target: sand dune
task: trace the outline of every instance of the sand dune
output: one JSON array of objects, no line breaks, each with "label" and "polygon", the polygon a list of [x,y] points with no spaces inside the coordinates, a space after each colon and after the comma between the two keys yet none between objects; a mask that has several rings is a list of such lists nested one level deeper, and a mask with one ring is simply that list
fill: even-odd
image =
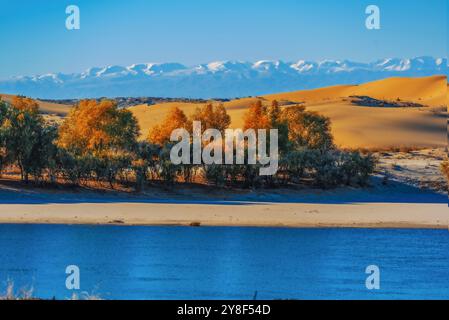
[{"label": "sand dune", "polygon": [[[66,116],[69,112],[72,106],[68,105],[60,104],[42,101],[41,100],[37,100],[40,109],[42,113],[47,114],[55,114],[61,116]],[[4,94],[0,94],[0,96],[3,100],[7,102],[11,102],[13,95]]]},{"label": "sand dune", "polygon": [[[395,146],[412,147],[446,147],[446,118],[442,108],[446,105],[447,96],[446,92],[447,86],[446,77],[442,76],[420,78],[391,78],[360,85],[344,85],[318,89],[268,95],[260,97],[267,104],[276,99],[284,105],[299,103],[304,104],[308,110],[315,111],[330,117],[336,144],[342,147],[359,148],[387,148]],[[146,137],[150,128],[161,121],[169,110],[174,106],[181,108],[188,116],[201,104],[180,103],[167,103],[151,106],[142,105],[129,108],[140,122],[142,138]],[[394,101],[398,100],[416,103],[426,106],[422,108],[387,108],[356,106],[349,101],[349,96],[368,96],[381,100]],[[243,116],[250,104],[258,98],[243,98],[224,103],[232,119],[231,128],[241,128],[243,124]]]},{"label": "sand dune", "polygon": [[337,86],[313,90],[301,91],[268,95],[264,98],[271,100],[275,99],[280,100],[287,100],[297,102],[303,102],[312,103],[338,100],[345,97],[354,96],[369,96],[375,99],[396,101],[399,98],[404,101],[414,102],[428,106],[435,107],[444,105],[446,94],[444,90],[447,84],[446,76],[431,76],[433,77],[413,78],[390,78],[359,85],[347,86]]},{"label": "sand dune", "polygon": [[[447,123],[444,107],[449,101],[447,81],[445,75],[419,78],[390,78],[359,85],[342,85],[310,90],[274,94],[258,97],[237,99],[224,103],[232,120],[231,128],[241,128],[243,124],[243,117],[250,105],[258,99],[262,99],[265,104],[270,104],[272,100],[277,100],[283,105],[288,105],[302,103],[309,110],[318,112],[330,118],[332,122],[332,129],[337,145],[343,147],[357,148],[361,147],[365,148],[414,147],[446,147]],[[135,106],[129,108],[138,119],[141,130],[141,139],[146,138],[150,128],[161,122],[172,107],[176,106],[183,110],[187,115],[191,115],[197,107],[203,104],[173,102],[148,106],[144,105]],[[380,100],[411,102],[426,106],[421,108],[389,108],[357,106],[351,103],[351,96],[368,96]],[[68,114],[70,106],[60,104],[38,101],[43,113],[64,116]],[[5,101],[10,101],[13,96],[7,95],[1,95]]]}]

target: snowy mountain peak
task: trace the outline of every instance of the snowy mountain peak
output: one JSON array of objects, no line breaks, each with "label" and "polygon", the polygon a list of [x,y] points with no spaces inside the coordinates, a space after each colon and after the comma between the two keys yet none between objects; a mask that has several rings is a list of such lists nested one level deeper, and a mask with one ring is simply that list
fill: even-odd
[{"label": "snowy mountain peak", "polygon": [[215,61],[188,67],[179,63],[142,63],[126,66],[112,65],[104,67],[94,67],[79,73],[70,74],[54,73],[32,76],[22,76],[0,81],[0,93],[20,94],[48,99],[66,98],[133,96],[183,97],[192,98],[230,98],[320,87],[339,84],[355,84],[395,76],[417,77],[441,74],[449,75],[448,59],[423,56],[411,59],[387,58],[368,63],[364,63],[347,60],[327,60],[317,61],[299,60],[295,62],[285,62],[281,60],[260,60],[255,62],[233,61]]}]

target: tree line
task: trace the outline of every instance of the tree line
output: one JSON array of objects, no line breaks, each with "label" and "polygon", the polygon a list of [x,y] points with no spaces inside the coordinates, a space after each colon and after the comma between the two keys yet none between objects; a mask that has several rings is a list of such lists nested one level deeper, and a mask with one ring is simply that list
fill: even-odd
[{"label": "tree line", "polygon": [[167,184],[178,182],[197,182],[220,186],[241,187],[271,187],[293,184],[304,184],[327,188],[342,185],[364,186],[375,169],[375,159],[370,155],[365,155],[357,151],[341,151],[334,145],[330,119],[298,105],[281,107],[276,100],[265,106],[260,99],[249,107],[243,118],[243,129],[279,129],[279,170],[275,176],[258,176],[259,165],[173,165],[170,160],[170,149],[176,143],[169,140],[172,130],[180,128],[191,130],[193,121],[201,121],[203,131],[212,128],[224,132],[232,122],[223,104],[207,103],[200,107],[189,117],[179,108],[172,108],[162,122],[151,129],[146,139],[139,140],[140,130],[137,120],[129,110],[119,108],[113,100],[83,100],[78,103],[60,125],[46,121],[39,111],[36,101],[23,97],[14,97],[10,104],[0,100],[0,174],[8,167],[17,167],[24,182],[33,180],[39,183],[66,183],[81,185],[91,182],[107,183],[113,188],[115,184],[133,185],[136,190],[141,190],[149,182],[158,181]]}]

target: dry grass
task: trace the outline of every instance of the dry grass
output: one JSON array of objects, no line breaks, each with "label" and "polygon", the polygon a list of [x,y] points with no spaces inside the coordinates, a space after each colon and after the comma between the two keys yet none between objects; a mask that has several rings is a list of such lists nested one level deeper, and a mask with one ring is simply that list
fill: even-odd
[{"label": "dry grass", "polygon": [[19,290],[17,294],[14,290],[14,284],[12,281],[8,281],[7,284],[5,293],[2,295],[0,295],[0,300],[37,300],[37,299],[33,297],[33,293],[34,289],[32,287],[28,289],[23,288]]},{"label": "dry grass", "polygon": [[70,299],[68,300],[104,300],[98,295],[94,294],[90,294],[87,292],[81,292],[80,294],[74,293],[72,295]]},{"label": "dry grass", "polygon": [[[42,299],[34,297],[33,294],[34,289],[32,287],[28,289],[23,288],[18,291],[20,292],[15,292],[14,288],[14,284],[12,281],[8,281],[4,295],[0,295],[0,300],[42,300]],[[87,292],[78,293],[73,293],[69,300],[103,300],[100,296],[96,294],[91,294]]]},{"label": "dry grass", "polygon": [[[66,116],[69,112],[71,108],[71,106],[62,104],[53,103],[37,100],[38,104],[39,104],[39,108],[42,113],[45,114],[62,117]],[[10,102],[12,101],[13,95],[1,94],[0,96],[3,101]]]}]

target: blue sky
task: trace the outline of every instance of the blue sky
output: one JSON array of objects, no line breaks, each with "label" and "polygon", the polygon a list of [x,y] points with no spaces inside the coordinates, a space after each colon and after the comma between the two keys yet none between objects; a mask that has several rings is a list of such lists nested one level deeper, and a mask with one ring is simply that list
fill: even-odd
[{"label": "blue sky", "polygon": [[[365,62],[387,57],[446,56],[447,14],[446,0],[281,0],[70,0],[0,0],[0,78],[54,72],[78,72],[90,67],[116,64],[123,65],[146,62],[179,62],[189,65],[217,60],[245,60],[278,59],[288,61],[303,59],[319,60],[324,59],[349,59]],[[365,7],[370,4],[377,4],[381,10],[381,30],[366,30],[365,25]],[[81,12],[81,30],[69,31],[65,29],[66,5],[77,4]]]}]

